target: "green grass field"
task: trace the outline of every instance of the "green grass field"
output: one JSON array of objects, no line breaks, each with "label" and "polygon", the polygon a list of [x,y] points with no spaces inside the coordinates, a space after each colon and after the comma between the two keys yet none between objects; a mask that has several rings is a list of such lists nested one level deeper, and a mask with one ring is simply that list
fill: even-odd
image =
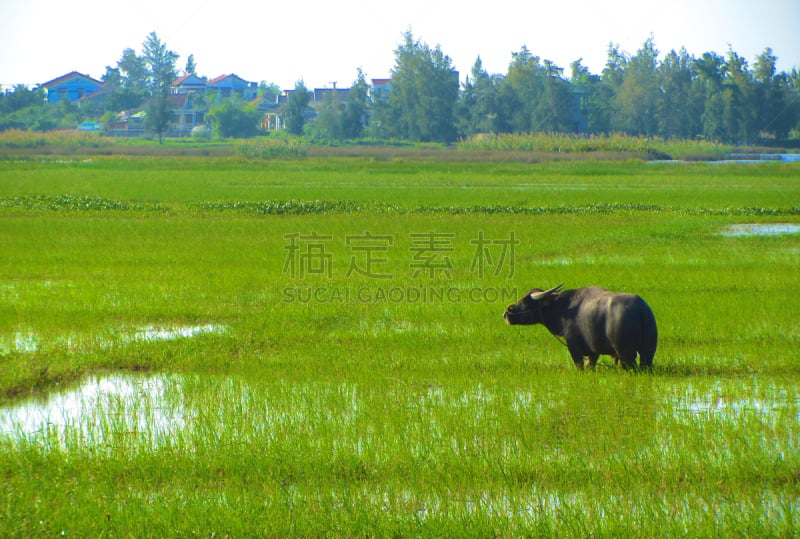
[{"label": "green grass field", "polygon": [[[698,536],[795,537],[800,523],[800,311],[797,299],[800,234],[731,236],[728,226],[747,223],[800,225],[800,164],[682,165],[586,161],[539,163],[314,157],[272,161],[195,157],[76,156],[0,160],[0,469],[0,536],[322,536]],[[651,374],[623,372],[606,357],[594,372],[577,373],[564,347],[542,327],[508,327],[500,319],[505,307],[531,288],[574,286],[598,285],[644,296],[656,314],[661,339]],[[116,380],[117,389],[99,397],[87,389],[86,380]],[[22,410],[46,409],[44,417],[22,421]]]}]

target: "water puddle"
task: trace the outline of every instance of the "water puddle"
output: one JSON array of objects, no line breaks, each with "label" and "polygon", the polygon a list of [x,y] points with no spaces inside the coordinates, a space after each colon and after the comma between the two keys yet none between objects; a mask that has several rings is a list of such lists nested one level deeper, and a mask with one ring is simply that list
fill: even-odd
[{"label": "water puddle", "polygon": [[38,336],[36,332],[31,330],[23,331],[18,331],[9,336],[0,336],[0,357],[13,353],[32,353],[49,346],[64,346],[68,349],[73,350],[82,346],[98,345],[102,347],[108,347],[133,343],[155,342],[191,338],[206,334],[221,334],[227,332],[227,326],[218,324],[207,324],[203,325],[179,326],[143,326],[130,331],[113,331],[110,337],[93,338],[79,335],[68,335],[49,340]]},{"label": "water puddle", "polygon": [[642,257],[632,256],[602,256],[587,255],[579,257],[559,257],[532,261],[533,264],[544,266],[561,266],[580,265],[584,264],[589,265],[601,264],[631,266],[639,266],[644,264],[646,260]]},{"label": "water puddle", "polygon": [[800,162],[800,154],[731,154],[730,159],[726,162],[745,163],[758,163],[766,161],[777,162]]},{"label": "water puddle", "polygon": [[185,428],[187,419],[186,411],[180,401],[182,378],[174,376],[149,376],[126,374],[115,374],[99,377],[92,377],[74,389],[57,392],[41,397],[34,398],[0,409],[0,436],[9,440],[26,441],[63,449],[73,449],[102,446],[115,446],[121,443],[156,447]]},{"label": "water puddle", "polygon": [[800,233],[800,224],[794,223],[776,223],[762,224],[753,223],[749,224],[736,224],[726,227],[720,235],[731,237],[749,237],[776,236]]},{"label": "water puddle", "polygon": [[754,381],[743,383],[724,383],[718,381],[703,387],[696,387],[690,384],[677,388],[675,393],[668,396],[664,402],[670,411],[666,413],[683,424],[699,421],[738,422],[753,419],[772,423],[782,417],[788,417],[794,421],[800,421],[800,394],[796,387],[782,386],[775,384],[760,385]]},{"label": "water puddle", "polygon": [[658,160],[648,161],[648,164],[738,164],[761,164],[770,162],[775,163],[793,163],[800,162],[800,154],[731,154],[728,158],[714,161],[700,161],[674,160]]},{"label": "water puddle", "polygon": [[[524,417],[542,417],[563,406],[569,396],[549,390],[545,393],[478,386],[466,389],[437,386],[419,393],[390,387],[379,395],[355,384],[293,383],[254,384],[242,378],[168,374],[117,373],[90,377],[79,385],[0,408],[0,445],[33,445],[48,450],[79,451],[125,450],[150,451],[172,444],[189,448],[220,438],[270,443],[287,432],[341,432],[334,444],[359,452],[377,442],[370,433],[371,398],[402,399],[406,408],[417,411],[422,422],[407,424],[409,430],[427,429],[426,436],[437,436],[458,450],[459,434],[439,423],[442,414],[477,423],[496,420],[497,414]],[[652,397],[663,421],[700,429],[713,425],[744,425],[753,422],[781,427],[800,423],[800,388],[792,384],[746,380],[707,379],[691,383],[668,383]],[[500,452],[519,450],[511,442]]]},{"label": "water puddle", "polygon": [[150,326],[141,328],[131,335],[123,339],[123,341],[145,342],[154,341],[164,341],[173,340],[181,338],[191,338],[203,334],[218,334],[226,332],[226,327],[222,325],[212,324],[206,324],[208,325],[172,327],[164,327]]}]

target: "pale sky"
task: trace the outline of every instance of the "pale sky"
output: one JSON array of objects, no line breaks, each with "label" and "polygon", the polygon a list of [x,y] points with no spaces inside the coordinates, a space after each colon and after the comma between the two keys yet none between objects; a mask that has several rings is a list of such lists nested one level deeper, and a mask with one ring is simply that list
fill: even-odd
[{"label": "pale sky", "polygon": [[199,74],[211,77],[233,73],[253,82],[268,81],[288,90],[303,78],[307,87],[351,86],[360,66],[368,79],[388,77],[394,64],[394,52],[407,29],[432,47],[438,44],[465,78],[479,54],[489,73],[506,73],[512,54],[526,45],[533,55],[552,61],[569,73],[569,64],[580,57],[593,73],[600,74],[606,62],[608,46],[613,41],[632,56],[651,35],[661,55],[683,46],[695,57],[711,50],[725,56],[730,46],[750,63],[768,46],[778,58],[778,71],[800,68],[800,0],[496,0],[479,2],[447,0],[97,0],[0,0],[0,85],[6,88],[18,83],[36,86],[74,70],[99,79],[107,66],[115,66],[127,47],[141,53],[143,42],[152,30],[180,57],[177,66],[182,70],[189,55],[194,54]]}]

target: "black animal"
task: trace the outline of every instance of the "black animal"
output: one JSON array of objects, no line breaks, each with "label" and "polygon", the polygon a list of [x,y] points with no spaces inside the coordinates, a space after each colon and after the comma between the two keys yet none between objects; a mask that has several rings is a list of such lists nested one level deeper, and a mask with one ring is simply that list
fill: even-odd
[{"label": "black animal", "polygon": [[515,304],[509,305],[503,316],[509,325],[525,324],[523,325],[542,324],[556,337],[562,337],[577,368],[584,369],[584,357],[588,358],[588,366],[593,369],[600,355],[612,356],[626,368],[635,368],[637,353],[639,357],[639,367],[650,368],[656,351],[658,336],[654,314],[646,302],[639,295],[610,292],[600,287],[589,287],[562,291],[563,284],[549,290],[533,289]]}]

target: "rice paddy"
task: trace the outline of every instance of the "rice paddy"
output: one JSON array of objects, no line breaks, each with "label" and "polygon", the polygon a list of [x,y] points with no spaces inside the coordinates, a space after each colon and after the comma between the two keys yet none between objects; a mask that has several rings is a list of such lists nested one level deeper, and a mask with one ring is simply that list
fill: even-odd
[{"label": "rice paddy", "polygon": [[[0,503],[0,536],[507,536],[795,536],[800,508],[800,308],[795,300],[800,253],[800,164],[780,162],[747,165],[647,164],[635,161],[542,163],[308,157],[275,161],[204,157],[94,157],[77,161],[0,160]],[[500,319],[505,307],[530,289],[563,283],[569,288],[592,285],[643,295],[655,312],[661,334],[652,374],[622,372],[606,357],[594,372],[577,373],[564,347],[541,327],[508,327]]]}]

